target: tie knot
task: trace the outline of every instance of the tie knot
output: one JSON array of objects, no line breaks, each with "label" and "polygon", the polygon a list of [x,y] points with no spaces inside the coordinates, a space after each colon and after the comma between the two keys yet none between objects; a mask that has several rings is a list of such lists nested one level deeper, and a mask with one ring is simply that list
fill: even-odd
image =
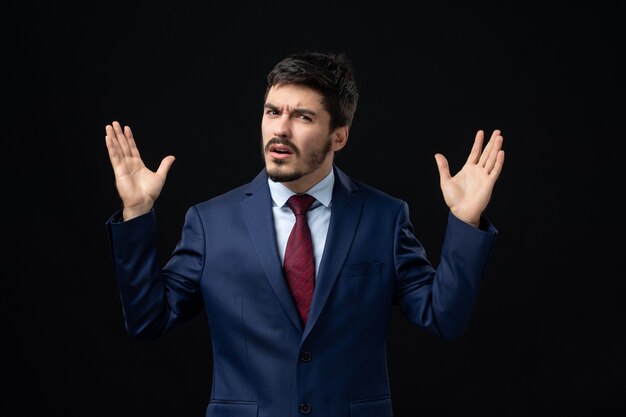
[{"label": "tie knot", "polygon": [[295,194],[288,199],[287,204],[294,213],[296,215],[305,214],[308,210],[315,200],[315,198],[308,194]]}]

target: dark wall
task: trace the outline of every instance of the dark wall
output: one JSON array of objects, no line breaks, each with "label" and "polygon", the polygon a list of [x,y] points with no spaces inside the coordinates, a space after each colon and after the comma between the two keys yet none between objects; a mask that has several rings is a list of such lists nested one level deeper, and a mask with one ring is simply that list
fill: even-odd
[{"label": "dark wall", "polygon": [[2,414],[14,408],[30,415],[65,416],[202,416],[211,390],[211,345],[205,317],[200,316],[155,342],[140,342],[125,333],[104,223],[120,205],[104,142],[104,126],[114,120],[131,125],[146,164],[154,170],[168,153],[177,157],[157,205],[163,261],[176,244],[187,207],[249,181],[262,167],[259,149],[261,109],[267,71],[287,53],[313,49],[346,52],[356,66],[361,98],[348,146],[336,161],[347,173],[408,201],[416,233],[436,264],[448,214],[439,189],[434,152],[443,152],[456,173],[468,153],[476,130],[502,129],[507,160],[486,214],[501,232],[469,328],[461,340],[442,341],[411,325],[395,309],[389,339],[389,372],[396,416],[534,416],[545,413],[557,416],[610,416],[625,410],[626,380],[623,289],[623,176],[620,164],[623,138],[623,72],[618,71],[624,29],[622,8],[594,2],[584,6],[522,2],[467,2],[463,6],[414,2],[349,6],[338,4],[275,2],[132,3],[55,2],[7,6],[3,58],[5,94],[3,202],[5,239],[2,306],[4,348]]}]

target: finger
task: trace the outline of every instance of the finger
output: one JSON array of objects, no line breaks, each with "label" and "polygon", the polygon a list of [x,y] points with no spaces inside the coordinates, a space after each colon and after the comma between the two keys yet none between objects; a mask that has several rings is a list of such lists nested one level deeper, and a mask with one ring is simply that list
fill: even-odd
[{"label": "finger", "polygon": [[131,156],[140,158],[140,154],[133,136],[130,126],[125,126],[124,129],[125,136],[127,139]]},{"label": "finger", "polygon": [[162,177],[166,178],[170,168],[175,160],[175,157],[171,155],[164,157],[160,164],[157,170],[157,174],[161,175]]},{"label": "finger", "polygon": [[127,139],[123,133],[121,125],[115,120],[112,124],[115,134],[115,136],[119,144],[121,151],[122,157],[127,157],[131,156],[131,155]]},{"label": "finger", "polygon": [[500,150],[497,154],[496,160],[493,168],[489,174],[489,175],[493,177],[494,181],[498,178],[502,170],[505,158],[505,154],[504,150]]},{"label": "finger", "polygon": [[482,144],[484,139],[484,131],[479,129],[476,134],[474,142],[472,148],[468,157],[466,163],[474,164],[478,162],[482,148]]},{"label": "finger", "polygon": [[442,182],[449,180],[451,177],[449,169],[449,165],[447,160],[442,154],[436,153],[435,157],[440,178],[440,182],[444,183]]},{"label": "finger", "polygon": [[486,160],[485,167],[488,173],[491,172],[497,160],[497,158],[502,147],[503,137],[500,135],[493,139],[493,145],[490,151],[488,159]]},{"label": "finger", "polygon": [[500,135],[500,130],[495,129],[492,134],[490,139],[482,153],[480,159],[478,163],[479,165],[484,167],[491,153],[492,147],[493,149],[494,140],[496,137]]},{"label": "finger", "polygon": [[111,125],[106,125],[105,130],[106,134],[105,137],[105,141],[111,162],[114,166],[121,161],[120,160],[121,149],[119,148],[119,144],[116,138],[115,133]]}]

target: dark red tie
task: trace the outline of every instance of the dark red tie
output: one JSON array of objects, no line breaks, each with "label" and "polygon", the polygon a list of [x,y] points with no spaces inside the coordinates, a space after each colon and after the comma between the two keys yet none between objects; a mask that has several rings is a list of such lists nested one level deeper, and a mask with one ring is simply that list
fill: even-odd
[{"label": "dark red tie", "polygon": [[311,235],[307,220],[307,211],[315,200],[315,198],[307,194],[298,194],[290,197],[287,204],[295,214],[296,221],[288,239],[284,259],[283,269],[294,300],[303,324],[306,324],[314,288],[315,263]]}]

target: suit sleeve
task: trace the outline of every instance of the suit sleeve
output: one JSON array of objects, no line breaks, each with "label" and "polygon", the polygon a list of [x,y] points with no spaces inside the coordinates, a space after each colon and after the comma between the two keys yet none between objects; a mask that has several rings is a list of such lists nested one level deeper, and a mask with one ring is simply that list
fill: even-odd
[{"label": "suit sleeve", "polygon": [[396,220],[396,246],[394,250],[397,283],[393,302],[399,304],[402,312],[409,321],[448,340],[460,337],[467,327],[493,247],[498,232],[486,218],[482,218],[480,230],[463,222],[449,212],[447,226],[438,267],[433,267],[426,257],[425,251],[414,235],[412,226],[409,219],[408,206],[404,202]]},{"label": "suit sleeve", "polygon": [[200,292],[200,280],[202,275],[204,256],[204,241],[200,219],[195,209],[191,208],[186,215],[181,238],[165,267],[161,268],[157,254],[157,237],[156,218],[154,210],[144,215],[125,222],[120,221],[121,211],[113,215],[106,223],[115,275],[120,294],[126,329],[133,336],[144,339],[154,339],[166,333],[178,323],[189,320],[200,312],[203,304]]}]

